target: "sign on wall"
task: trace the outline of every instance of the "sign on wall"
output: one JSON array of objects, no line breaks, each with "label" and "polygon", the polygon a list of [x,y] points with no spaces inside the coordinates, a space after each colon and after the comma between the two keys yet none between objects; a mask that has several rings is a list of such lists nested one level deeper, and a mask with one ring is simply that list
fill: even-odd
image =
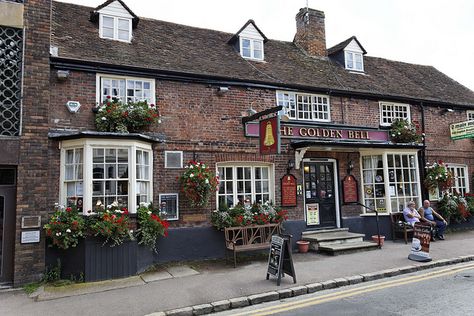
[{"label": "sign on wall", "polygon": [[469,120],[471,121],[459,122],[461,123],[450,124],[450,136],[452,140],[456,140],[468,138],[474,138],[474,120]]},{"label": "sign on wall", "polygon": [[307,225],[320,225],[319,207],[319,203],[309,203],[307,204],[306,205],[306,215]]},{"label": "sign on wall", "polygon": [[297,204],[297,185],[295,176],[291,175],[292,174],[287,174],[281,178],[281,206],[296,206]]},{"label": "sign on wall", "polygon": [[261,155],[265,155],[280,154],[280,128],[279,119],[278,115],[273,117],[261,120],[259,124],[260,146],[260,151]]},{"label": "sign on wall", "polygon": [[345,204],[352,203],[356,203],[359,201],[358,194],[358,188],[357,181],[354,176],[350,175],[347,175],[343,180],[343,201]]}]

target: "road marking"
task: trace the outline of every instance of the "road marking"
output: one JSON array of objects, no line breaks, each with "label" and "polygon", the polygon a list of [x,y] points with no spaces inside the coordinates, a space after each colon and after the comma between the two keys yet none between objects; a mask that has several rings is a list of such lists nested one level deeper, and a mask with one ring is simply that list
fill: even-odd
[{"label": "road marking", "polygon": [[368,285],[362,286],[355,288],[323,295],[313,298],[306,299],[295,302],[291,302],[250,311],[241,313],[233,314],[235,316],[251,315],[260,316],[269,315],[305,307],[313,305],[317,305],[335,300],[366,293],[388,288],[427,280],[444,276],[456,273],[474,268],[474,263],[453,268],[449,268],[427,273],[421,275],[411,276],[399,279]]}]

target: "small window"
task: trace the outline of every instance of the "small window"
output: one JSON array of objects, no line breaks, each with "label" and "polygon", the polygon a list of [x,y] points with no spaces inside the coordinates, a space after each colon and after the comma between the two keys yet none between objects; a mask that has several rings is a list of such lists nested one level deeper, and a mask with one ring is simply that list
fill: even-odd
[{"label": "small window", "polygon": [[406,120],[410,122],[411,118],[410,117],[410,106],[407,104],[392,103],[384,102],[379,102],[380,112],[380,126],[390,126],[394,120],[398,119],[402,119]]},{"label": "small window", "polygon": [[103,38],[117,40],[121,41],[130,42],[132,33],[131,31],[132,27],[131,19],[125,18],[114,17],[101,14],[100,17],[100,37]]},{"label": "small window", "polygon": [[285,107],[290,119],[319,121],[330,122],[330,111],[329,98],[324,95],[303,94],[287,92],[277,91],[277,105]]},{"label": "small window", "polygon": [[159,196],[160,210],[163,214],[161,216],[167,220],[178,220],[179,218],[179,211],[178,194],[176,193],[173,193],[169,194],[160,194]]},{"label": "small window", "polygon": [[470,192],[469,191],[468,170],[467,165],[463,165],[451,164],[447,163],[447,167],[448,171],[452,173],[454,179],[454,183],[450,190],[452,193],[456,192],[462,195],[463,197],[466,193]]},{"label": "small window", "polygon": [[183,152],[181,151],[165,151],[165,168],[183,168]]},{"label": "small window", "polygon": [[242,38],[240,39],[241,55],[242,57],[252,59],[259,60],[263,60],[264,56],[263,41],[258,39]]},{"label": "small window", "polygon": [[467,113],[467,118],[469,121],[474,120],[474,110],[468,110]]},{"label": "small window", "polygon": [[345,51],[345,65],[346,69],[351,70],[360,71],[364,71],[363,62],[363,58],[362,53],[355,52],[349,51]]},{"label": "small window", "polygon": [[100,79],[100,94],[98,102],[104,101],[109,96],[120,100],[125,103],[145,101],[149,104],[155,104],[155,90],[154,80],[138,78],[118,77],[110,77],[102,76]]},{"label": "small window", "polygon": [[15,181],[16,175],[15,169],[11,168],[0,168],[0,185],[15,185]]}]

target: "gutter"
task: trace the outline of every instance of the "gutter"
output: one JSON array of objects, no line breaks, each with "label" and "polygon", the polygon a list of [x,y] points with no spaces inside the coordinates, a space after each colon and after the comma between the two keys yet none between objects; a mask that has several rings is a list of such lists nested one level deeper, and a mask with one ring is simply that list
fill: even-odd
[{"label": "gutter", "polygon": [[66,70],[73,70],[91,72],[100,72],[114,74],[137,76],[147,76],[159,79],[191,83],[199,83],[213,85],[230,85],[244,87],[267,89],[283,89],[287,90],[290,89],[308,92],[316,92],[336,96],[353,97],[355,96],[373,100],[378,100],[383,99],[389,101],[395,101],[419,104],[427,102],[434,106],[447,107],[461,109],[474,109],[474,104],[462,104],[415,98],[385,94],[346,90],[327,88],[317,88],[313,86],[309,86],[296,84],[274,83],[270,83],[256,80],[248,80],[211,75],[190,73],[175,71],[162,70],[122,65],[113,65],[92,61],[75,60],[66,58],[55,57],[51,57],[50,62],[51,66],[57,69]]}]

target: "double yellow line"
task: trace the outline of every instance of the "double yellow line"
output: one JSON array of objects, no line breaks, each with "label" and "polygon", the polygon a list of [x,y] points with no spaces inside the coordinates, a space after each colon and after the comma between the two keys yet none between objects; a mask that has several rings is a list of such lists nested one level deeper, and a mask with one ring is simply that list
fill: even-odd
[{"label": "double yellow line", "polygon": [[407,277],[359,287],[323,295],[317,297],[300,300],[293,302],[286,303],[241,313],[233,314],[234,316],[249,315],[260,316],[269,315],[320,304],[348,297],[384,289],[398,286],[422,281],[440,277],[457,273],[474,268],[474,264],[467,264],[469,265],[464,265],[453,268],[449,268],[414,276]]}]

